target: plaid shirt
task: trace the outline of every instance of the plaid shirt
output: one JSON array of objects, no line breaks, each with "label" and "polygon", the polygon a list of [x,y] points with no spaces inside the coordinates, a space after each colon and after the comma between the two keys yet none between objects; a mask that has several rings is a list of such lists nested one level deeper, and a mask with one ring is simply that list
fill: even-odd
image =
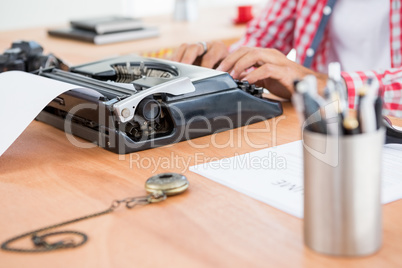
[{"label": "plaid shirt", "polygon": [[[310,47],[323,13],[327,0],[270,0],[262,13],[249,23],[245,36],[231,47],[231,51],[235,50],[241,46],[268,47],[277,49],[285,54],[289,53],[293,47],[296,51],[296,61],[301,64],[304,62],[307,53],[311,53]],[[384,114],[398,117],[402,117],[402,0],[390,0],[390,45],[391,65],[390,69],[384,70],[368,70],[352,72],[341,72],[347,86],[349,98],[349,108],[354,109],[357,102],[357,89],[360,88],[367,77],[372,77],[377,79],[381,90],[384,102]],[[327,28],[324,36],[314,56],[311,68],[316,71],[326,73],[328,64],[327,59],[329,45],[328,32]]]}]

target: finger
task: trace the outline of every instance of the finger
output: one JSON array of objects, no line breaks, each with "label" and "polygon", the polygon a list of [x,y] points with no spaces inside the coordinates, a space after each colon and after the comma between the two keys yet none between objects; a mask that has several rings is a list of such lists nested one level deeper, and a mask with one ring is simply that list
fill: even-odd
[{"label": "finger", "polygon": [[269,50],[255,49],[254,49],[245,54],[240,58],[238,60],[233,67],[231,73],[232,77],[236,79],[240,76],[240,74],[247,70],[251,67],[256,66],[254,67],[259,67],[265,64],[265,63],[269,63],[273,61],[274,56],[269,53]]},{"label": "finger", "polygon": [[203,57],[201,64],[202,67],[211,68],[213,68],[218,62],[222,60],[228,55],[228,51],[226,46],[222,43],[214,42],[215,43],[208,44],[208,48],[207,52]]},{"label": "finger", "polygon": [[181,45],[179,45],[181,46],[177,49],[172,57],[172,60],[175,61],[180,62],[182,60],[184,53],[186,50],[188,46],[189,45],[185,43]]},{"label": "finger", "polygon": [[254,84],[261,80],[268,79],[266,78],[271,78],[275,79],[276,75],[278,72],[277,68],[281,68],[272,64],[266,63],[250,72],[245,75],[242,79],[247,81],[251,84]]},{"label": "finger", "polygon": [[202,54],[204,51],[202,45],[198,44],[192,44],[188,46],[184,53],[182,58],[180,62],[188,64],[192,64],[198,56],[202,55]]},{"label": "finger", "polygon": [[247,80],[245,78],[253,69],[252,68],[248,69],[247,71],[245,71],[239,75],[237,79],[241,81],[243,80]]},{"label": "finger", "polygon": [[289,99],[291,97],[293,90],[293,80],[289,79],[285,76],[287,69],[286,67],[274,64],[267,63],[251,72],[243,78],[251,84],[256,84],[257,86],[261,86],[266,88],[273,94],[285,98]]},{"label": "finger", "polygon": [[238,60],[250,51],[250,48],[246,47],[243,47],[228,55],[221,63],[218,67],[217,70],[227,72],[231,71],[234,66]]},{"label": "finger", "polygon": [[284,54],[275,49],[259,48],[254,48],[247,53],[236,62],[231,74],[235,79],[243,72],[251,67],[259,67],[267,63],[277,66],[283,66],[288,65],[289,61]]}]

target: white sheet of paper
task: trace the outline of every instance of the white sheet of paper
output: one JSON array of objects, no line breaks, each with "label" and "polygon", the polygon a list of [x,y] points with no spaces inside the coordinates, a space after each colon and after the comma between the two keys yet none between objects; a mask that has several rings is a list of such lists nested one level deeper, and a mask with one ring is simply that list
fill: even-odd
[{"label": "white sheet of paper", "polygon": [[[303,219],[303,158],[302,145],[301,141],[296,141],[291,143],[250,153],[190,167],[190,170],[201,175],[270,205],[285,212]],[[386,145],[383,150],[382,203],[388,203],[402,198],[402,170],[399,165],[402,163],[402,145]]]},{"label": "white sheet of paper", "polygon": [[79,88],[79,86],[50,79],[36,75],[19,71],[9,71],[0,74],[0,90],[2,98],[2,103],[0,106],[0,156],[4,153],[46,105],[56,97],[61,94],[69,90]]}]

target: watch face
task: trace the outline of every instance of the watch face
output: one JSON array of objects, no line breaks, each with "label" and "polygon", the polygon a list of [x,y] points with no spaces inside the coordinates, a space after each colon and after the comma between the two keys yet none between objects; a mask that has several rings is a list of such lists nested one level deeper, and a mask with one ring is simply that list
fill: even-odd
[{"label": "watch face", "polygon": [[180,174],[176,173],[163,173],[154,176],[148,179],[145,184],[145,187],[148,192],[163,191],[166,195],[173,195],[181,193],[185,191],[188,187],[189,183],[186,177]]}]

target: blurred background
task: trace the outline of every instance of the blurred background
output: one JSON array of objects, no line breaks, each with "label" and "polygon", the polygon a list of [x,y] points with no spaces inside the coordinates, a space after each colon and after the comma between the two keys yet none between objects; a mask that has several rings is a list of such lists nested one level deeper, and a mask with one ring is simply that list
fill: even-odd
[{"label": "blurred background", "polygon": [[[2,0],[0,12],[0,31],[12,30],[24,28],[43,26],[53,26],[65,24],[72,19],[79,19],[107,15],[125,15],[140,18],[163,14],[172,14],[172,19],[176,0],[67,0],[16,0],[10,1]],[[242,5],[262,5],[267,1],[263,0],[192,0],[197,6],[201,10],[205,8],[220,7],[224,6],[233,7],[235,15],[235,7]]]}]

